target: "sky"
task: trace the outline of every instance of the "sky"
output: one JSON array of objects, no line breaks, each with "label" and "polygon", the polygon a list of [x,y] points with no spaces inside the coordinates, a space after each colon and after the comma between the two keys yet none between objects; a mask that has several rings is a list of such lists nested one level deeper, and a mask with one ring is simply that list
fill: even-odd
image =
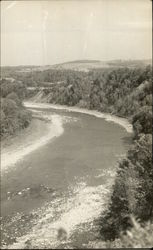
[{"label": "sky", "polygon": [[119,59],[123,60],[136,59],[147,59],[151,58],[152,50],[152,0],[52,0],[48,1],[44,0],[39,1],[35,0],[27,1],[1,1],[1,66],[29,65],[50,65],[68,61],[89,59],[94,60],[112,60]]}]

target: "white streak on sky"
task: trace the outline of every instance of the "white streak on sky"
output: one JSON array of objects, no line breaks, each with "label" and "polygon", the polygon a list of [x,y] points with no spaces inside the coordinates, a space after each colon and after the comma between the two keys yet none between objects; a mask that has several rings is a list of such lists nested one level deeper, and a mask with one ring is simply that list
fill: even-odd
[{"label": "white streak on sky", "polygon": [[12,1],[6,8],[7,11],[9,9],[16,5],[16,1]]}]

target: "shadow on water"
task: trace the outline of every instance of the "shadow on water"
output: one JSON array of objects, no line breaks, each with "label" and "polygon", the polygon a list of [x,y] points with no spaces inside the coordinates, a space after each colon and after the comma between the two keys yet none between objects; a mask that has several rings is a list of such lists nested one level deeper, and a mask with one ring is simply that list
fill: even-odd
[{"label": "shadow on water", "polygon": [[124,136],[126,137],[122,137],[121,139],[123,142],[125,146],[129,147],[129,145],[132,145],[133,141],[133,140],[132,136]]}]

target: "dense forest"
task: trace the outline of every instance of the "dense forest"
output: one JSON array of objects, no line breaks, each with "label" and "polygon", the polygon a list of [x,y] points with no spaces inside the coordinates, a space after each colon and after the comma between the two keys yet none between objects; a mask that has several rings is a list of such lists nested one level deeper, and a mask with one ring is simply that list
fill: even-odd
[{"label": "dense forest", "polygon": [[1,114],[0,112],[1,120],[1,127],[0,134],[2,139],[10,135],[12,135],[17,131],[28,126],[31,120],[31,113],[24,108],[22,104],[22,101],[25,96],[26,92],[26,88],[25,87],[21,82],[15,81],[12,82],[11,80],[1,79],[0,82],[0,86],[1,94],[0,92],[1,106]]},{"label": "dense forest", "polygon": [[[152,75],[150,65],[144,69],[130,69],[126,68],[114,70],[104,70],[99,69],[88,72],[90,73],[80,72],[75,72],[67,70],[60,72],[60,78],[59,75],[59,71],[51,71],[50,73],[46,71],[43,75],[46,84],[50,82],[54,82],[58,81],[58,83],[49,86],[48,88],[44,89],[44,97],[48,95],[48,102],[53,103],[57,103],[72,106],[76,105],[82,107],[91,109],[95,109],[99,111],[105,112],[109,112],[121,116],[125,117],[129,117],[139,111],[145,106],[150,106],[152,98],[152,86],[151,81]],[[40,86],[38,80],[33,73],[33,80],[36,79],[38,86]],[[57,78],[53,75],[57,74]]]},{"label": "dense forest", "polygon": [[[131,69],[127,68],[112,69],[95,69],[87,73],[83,72],[72,72],[66,71],[57,74],[57,79],[54,75],[56,71],[46,71],[43,76],[43,81],[48,82],[61,81],[62,83],[53,85],[43,90],[42,98],[44,101],[72,106],[76,105],[80,107],[97,110],[103,112],[108,112],[119,116],[128,118],[133,125],[134,134],[133,139],[133,144],[125,159],[121,161],[118,167],[116,179],[114,184],[110,201],[109,207],[101,217],[100,226],[101,237],[105,242],[110,241],[114,242],[123,234],[118,243],[120,247],[133,247],[141,244],[142,247],[149,245],[153,241],[151,236],[153,217],[153,179],[152,156],[152,71],[151,66],[146,66],[148,67]],[[127,230],[131,230],[130,233],[126,234]]]},{"label": "dense forest", "polygon": [[[120,116],[129,119],[133,126],[134,133],[133,138],[133,144],[127,154],[126,158],[121,161],[118,167],[115,181],[112,190],[111,198],[107,210],[102,215],[99,223],[101,236],[101,241],[110,242],[110,247],[146,247],[152,245],[153,211],[153,179],[152,156],[152,69],[150,65],[146,67],[134,68],[121,67],[123,68],[93,69],[87,72],[68,70],[57,70],[49,69],[42,72],[38,71],[11,75],[18,81],[22,79],[23,85],[19,84],[18,87],[11,85],[1,82],[2,92],[2,131],[1,129],[2,136],[6,131],[10,134],[17,126],[22,127],[26,127],[30,121],[29,114],[23,108],[21,102],[21,91],[20,90],[26,86],[33,86],[38,87],[34,93],[41,92],[41,101],[63,105],[74,106],[106,112]],[[46,86],[42,91],[38,88],[42,86]]]}]

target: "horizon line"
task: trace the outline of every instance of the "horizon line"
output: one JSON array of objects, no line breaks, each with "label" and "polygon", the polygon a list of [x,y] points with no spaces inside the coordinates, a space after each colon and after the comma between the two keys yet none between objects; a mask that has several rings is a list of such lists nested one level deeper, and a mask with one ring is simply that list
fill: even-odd
[{"label": "horizon line", "polygon": [[22,64],[18,65],[20,64],[14,65],[0,65],[1,69],[3,67],[42,67],[51,66],[60,65],[68,63],[73,63],[78,61],[82,62],[80,61],[90,61],[105,62],[120,61],[122,62],[125,61],[123,62],[128,61],[151,61],[151,65],[152,63],[152,58],[142,58],[144,59],[140,58],[142,59],[110,59],[106,60],[92,59],[78,59],[70,61],[64,61],[60,63],[48,64],[37,64],[39,65],[35,64]]}]

